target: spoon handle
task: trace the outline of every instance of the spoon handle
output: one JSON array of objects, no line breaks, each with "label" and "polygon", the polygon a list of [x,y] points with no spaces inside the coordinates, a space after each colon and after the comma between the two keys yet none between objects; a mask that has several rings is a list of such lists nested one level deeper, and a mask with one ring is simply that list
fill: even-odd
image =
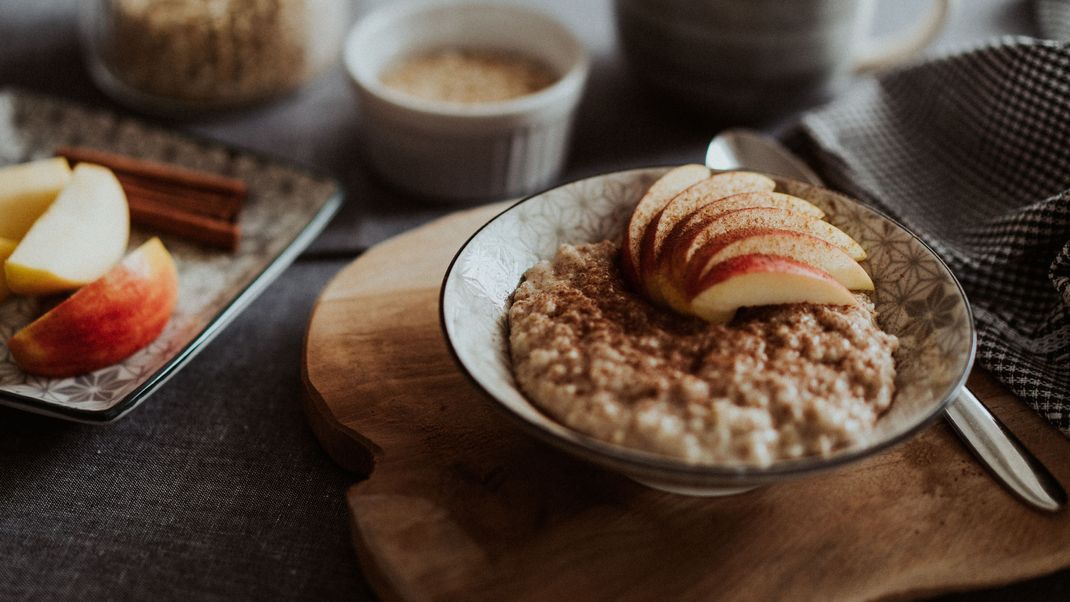
[{"label": "spoon handle", "polygon": [[945,415],[962,440],[999,481],[1024,502],[1041,510],[1053,512],[1062,508],[1067,502],[1067,494],[1059,482],[1048,470],[982,403],[965,385],[955,400],[948,406]]}]

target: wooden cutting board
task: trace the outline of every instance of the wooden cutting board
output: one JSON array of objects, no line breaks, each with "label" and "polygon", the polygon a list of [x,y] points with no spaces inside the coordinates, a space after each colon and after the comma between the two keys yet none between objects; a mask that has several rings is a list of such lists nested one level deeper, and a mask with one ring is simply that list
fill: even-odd
[{"label": "wooden cutting board", "polygon": [[[903,446],[834,473],[725,498],[689,498],[654,491],[556,452],[519,432],[465,381],[449,356],[438,327],[438,288],[451,257],[467,237],[505,205],[495,205],[452,215],[378,245],[339,273],[322,293],[307,332],[304,368],[309,420],[322,444],[339,464],[368,479],[354,483],[348,493],[353,539],[363,571],[384,599],[589,600],[652,599],[865,599],[914,596],[1007,583],[1070,567],[1070,512],[1047,515],[1026,508],[997,486],[941,422]],[[983,373],[975,373],[969,384],[1065,484],[1070,484],[1070,443]]]}]

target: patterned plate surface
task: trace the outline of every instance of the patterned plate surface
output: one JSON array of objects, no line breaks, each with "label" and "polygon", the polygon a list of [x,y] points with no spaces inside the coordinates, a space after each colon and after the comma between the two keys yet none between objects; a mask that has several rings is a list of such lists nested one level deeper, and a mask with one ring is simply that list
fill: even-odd
[{"label": "patterned plate surface", "polygon": [[[55,148],[62,145],[89,146],[241,178],[249,185],[249,196],[240,218],[243,237],[237,253],[217,252],[169,235],[159,235],[177,262],[180,284],[178,307],[162,336],[121,363],[85,375],[57,379],[37,377],[22,372],[11,360],[5,340],[44,311],[41,299],[13,296],[0,303],[0,404],[80,421],[105,422],[118,418],[136,406],[183,365],[285,268],[328,222],[343,200],[340,185],[329,177],[254,154],[147,125],[135,119],[21,91],[0,90],[0,166],[51,156]],[[131,235],[130,249],[157,233],[135,227]]]},{"label": "patterned plate surface", "polygon": [[665,169],[648,169],[615,173],[575,182],[522,201],[489,222],[459,252],[445,278],[441,302],[443,327],[452,351],[472,380],[539,437],[592,461],[648,479],[673,478],[691,485],[756,484],[789,474],[801,474],[859,458],[901,440],[935,418],[964,381],[973,360],[974,333],[968,305],[959,285],[947,268],[925,244],[890,219],[842,195],[798,182],[778,180],[778,190],[807,199],[826,211],[829,220],[860,242],[870,255],[863,264],[875,281],[875,302],[882,328],[899,337],[895,404],[879,421],[873,442],[863,449],[842,449],[828,458],[809,458],[775,463],[770,467],[686,465],[682,462],[601,442],[571,430],[545,416],[517,390],[512,374],[507,346],[506,314],[510,298],[525,271],[538,261],[552,258],[560,244],[617,239],[641,194]]}]

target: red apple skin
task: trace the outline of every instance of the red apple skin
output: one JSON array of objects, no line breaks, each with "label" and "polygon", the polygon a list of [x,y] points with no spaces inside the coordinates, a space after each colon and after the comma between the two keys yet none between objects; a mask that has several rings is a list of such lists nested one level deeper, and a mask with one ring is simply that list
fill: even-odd
[{"label": "red apple skin", "polygon": [[763,175],[751,172],[739,171],[717,173],[697,182],[677,193],[662,208],[648,223],[639,246],[638,277],[645,281],[656,269],[667,235],[673,230],[675,225],[703,207],[718,204],[722,201],[733,198],[772,192],[776,185],[775,181]]},{"label": "red apple skin", "polygon": [[[850,292],[824,271],[795,260],[781,256],[758,254],[751,254],[734,257],[714,265],[702,279],[702,284],[698,293],[691,297],[691,313],[713,323],[719,324],[729,322],[740,307],[760,305],[778,305],[788,303],[807,303],[841,305],[857,305],[858,301]],[[717,288],[730,286],[729,282],[734,283],[735,289]]]},{"label": "red apple skin", "polygon": [[24,372],[49,377],[67,377],[90,372],[119,362],[150,343],[162,332],[172,315],[178,296],[178,276],[173,260],[159,239],[153,238],[131,253],[102,277],[83,287],[54,308],[15,334],[7,343],[14,361]]},{"label": "red apple skin", "polygon": [[637,290],[642,290],[639,249],[640,243],[651,219],[680,191],[709,176],[710,172],[706,167],[695,164],[688,164],[670,170],[653,183],[643,195],[634,209],[625,228],[622,245],[620,266],[625,279]]},{"label": "red apple skin", "polygon": [[751,254],[728,259],[712,267],[693,290],[700,292],[714,285],[740,274],[760,272],[774,272],[799,275],[826,281],[837,286],[842,286],[831,277],[820,269],[792,259],[773,255],[759,254]]},{"label": "red apple skin", "polygon": [[769,227],[749,227],[729,231],[719,237],[715,238],[697,251],[692,259],[687,265],[682,279],[683,287],[689,297],[696,295],[703,283],[701,276],[708,260],[729,244],[748,237],[768,234],[781,233],[792,235],[797,233]]}]

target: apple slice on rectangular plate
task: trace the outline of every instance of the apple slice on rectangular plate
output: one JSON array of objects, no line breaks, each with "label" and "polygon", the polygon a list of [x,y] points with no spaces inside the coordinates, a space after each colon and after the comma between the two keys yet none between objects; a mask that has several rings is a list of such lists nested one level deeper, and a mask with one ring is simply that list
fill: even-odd
[{"label": "apple slice on rectangular plate", "polygon": [[34,161],[0,168],[0,238],[18,240],[22,238],[38,218],[49,206],[68,182],[71,176],[71,170],[66,159],[59,157]]},{"label": "apple slice on rectangular plate", "polygon": [[728,323],[740,307],[804,303],[843,305],[858,305],[858,300],[850,291],[822,270],[789,258],[760,254],[751,254],[734,257],[717,264],[704,276],[690,302],[690,313],[715,324]]},{"label": "apple slice on rectangular plate", "polygon": [[81,288],[61,303],[15,334],[7,344],[15,363],[25,372],[50,377],[72,376],[92,371],[119,362],[153,341],[164,329],[174,310],[178,293],[178,277],[172,258],[159,239],[153,238],[131,253],[102,277]]},{"label": "apple slice on rectangular plate", "polygon": [[129,235],[129,213],[125,195],[116,177],[109,169],[95,165],[83,163],[76,166],[68,184],[49,207],[34,223],[4,265],[8,285],[12,292],[32,295],[57,293],[77,288],[99,278],[121,259],[126,249]]},{"label": "apple slice on rectangular plate", "polygon": [[761,254],[785,257],[821,269],[849,290],[872,291],[874,287],[872,280],[863,268],[841,248],[810,234],[775,228],[752,228],[731,231],[713,240],[697,251],[687,267],[684,284],[690,295],[695,294],[705,275],[716,265],[731,258],[753,254]]},{"label": "apple slice on rectangular plate", "polygon": [[700,207],[714,203],[723,198],[743,192],[772,191],[776,185],[775,181],[763,175],[749,172],[724,172],[713,175],[694,184],[675,195],[650,221],[645,230],[640,245],[638,272],[645,289],[650,296],[657,299],[661,288],[653,280],[656,275],[658,261],[665,238],[677,222]]},{"label": "apple slice on rectangular plate", "polygon": [[[0,266],[7,259],[17,246],[17,242],[4,238],[0,238]],[[0,269],[0,303],[10,294],[10,290],[6,282],[6,278],[2,269]]]},{"label": "apple slice on rectangular plate", "polygon": [[639,273],[640,247],[641,241],[649,223],[667,203],[681,191],[710,175],[709,169],[701,165],[689,164],[671,170],[662,176],[649,187],[633,211],[624,232],[621,250],[621,266],[624,277],[636,290],[641,290],[642,286]]}]

